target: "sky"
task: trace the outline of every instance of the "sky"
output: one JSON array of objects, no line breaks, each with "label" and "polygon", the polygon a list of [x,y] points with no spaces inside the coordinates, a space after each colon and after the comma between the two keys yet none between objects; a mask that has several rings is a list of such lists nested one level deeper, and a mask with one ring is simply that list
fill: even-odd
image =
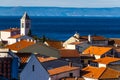
[{"label": "sky", "polygon": [[36,6],[51,7],[120,7],[120,0],[0,0],[0,6]]}]

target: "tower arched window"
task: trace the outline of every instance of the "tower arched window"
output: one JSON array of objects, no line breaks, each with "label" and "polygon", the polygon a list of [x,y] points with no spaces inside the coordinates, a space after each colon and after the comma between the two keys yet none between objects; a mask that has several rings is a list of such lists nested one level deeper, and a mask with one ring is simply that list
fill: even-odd
[{"label": "tower arched window", "polygon": [[22,28],[24,28],[24,23],[22,23]]}]

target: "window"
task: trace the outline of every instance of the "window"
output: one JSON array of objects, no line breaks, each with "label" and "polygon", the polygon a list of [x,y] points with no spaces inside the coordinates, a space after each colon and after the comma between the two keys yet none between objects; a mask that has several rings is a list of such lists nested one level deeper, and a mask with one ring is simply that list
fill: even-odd
[{"label": "window", "polygon": [[34,69],[35,67],[33,64],[32,67],[32,71],[36,70]]},{"label": "window", "polygon": [[72,77],[73,77],[73,73],[69,73],[69,76]]},{"label": "window", "polygon": [[29,28],[29,23],[26,23],[26,28]]},{"label": "window", "polygon": [[22,23],[22,28],[24,28],[24,23]]}]

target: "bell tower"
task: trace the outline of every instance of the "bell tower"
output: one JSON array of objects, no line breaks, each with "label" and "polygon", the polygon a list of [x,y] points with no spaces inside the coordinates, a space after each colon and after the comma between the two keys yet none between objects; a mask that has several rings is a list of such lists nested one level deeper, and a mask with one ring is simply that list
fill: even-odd
[{"label": "bell tower", "polygon": [[20,21],[20,34],[23,35],[28,35],[29,31],[31,27],[31,21],[29,17],[26,12],[25,12],[23,16]]}]

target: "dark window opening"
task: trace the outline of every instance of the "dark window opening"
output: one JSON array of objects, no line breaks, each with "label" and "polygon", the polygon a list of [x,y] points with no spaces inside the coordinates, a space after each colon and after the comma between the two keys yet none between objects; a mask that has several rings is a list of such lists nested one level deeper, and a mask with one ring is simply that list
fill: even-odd
[{"label": "dark window opening", "polygon": [[34,65],[32,65],[32,71],[36,70],[34,69]]},{"label": "dark window opening", "polygon": [[26,28],[29,28],[29,23],[26,23]]},{"label": "dark window opening", "polygon": [[24,23],[22,23],[22,28],[24,28]]},{"label": "dark window opening", "polygon": [[72,77],[73,77],[73,73],[69,73],[69,76]]}]

